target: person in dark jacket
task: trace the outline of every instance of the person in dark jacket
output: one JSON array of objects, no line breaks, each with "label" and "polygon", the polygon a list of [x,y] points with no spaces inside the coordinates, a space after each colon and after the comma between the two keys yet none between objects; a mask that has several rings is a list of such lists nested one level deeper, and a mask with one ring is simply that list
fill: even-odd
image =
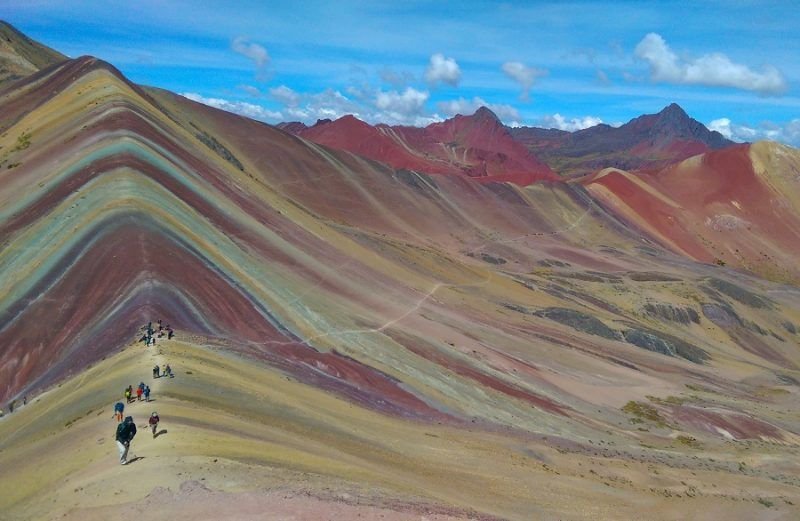
[{"label": "person in dark jacket", "polygon": [[130,443],[136,434],[136,427],[132,417],[128,415],[125,420],[118,425],[116,432],[116,441],[120,456],[120,462],[123,466],[127,464],[127,457],[130,446]]},{"label": "person in dark jacket", "polygon": [[160,419],[157,413],[158,412],[153,412],[150,418],[149,419],[149,424],[152,430],[153,438],[155,438],[158,425]]}]

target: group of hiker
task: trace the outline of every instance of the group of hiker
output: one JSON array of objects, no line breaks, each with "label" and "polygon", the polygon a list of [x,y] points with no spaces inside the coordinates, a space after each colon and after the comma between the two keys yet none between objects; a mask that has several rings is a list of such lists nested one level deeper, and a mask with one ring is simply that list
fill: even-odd
[{"label": "group of hiker", "polygon": [[[127,465],[130,445],[137,432],[136,426],[132,416],[124,416],[125,404],[118,402],[114,406],[114,418],[118,423],[115,434],[115,438],[119,454],[119,460],[122,465]],[[157,320],[157,331],[151,322],[142,327],[144,334],[139,341],[144,342],[146,346],[154,345],[157,339],[167,335],[168,340],[173,338],[174,331],[169,324],[164,325],[162,320]],[[131,384],[125,389],[124,394],[127,404],[138,401],[142,401],[143,396],[145,402],[150,402],[150,386],[141,381],[135,390]],[[153,369],[153,378],[169,377],[175,378],[169,363],[160,367],[157,363]],[[160,419],[158,413],[153,411],[148,420],[148,424],[154,439],[159,435],[158,426]]]},{"label": "group of hiker", "polygon": [[142,382],[141,381],[134,392],[133,388],[134,387],[130,385],[125,389],[124,394],[126,401],[126,403],[130,403],[134,401],[141,401],[143,396],[146,399],[144,400],[150,402],[150,387]]},{"label": "group of hiker", "polygon": [[169,364],[165,364],[160,368],[157,363],[153,368],[153,378],[167,377],[174,378],[174,375],[171,368]]},{"label": "group of hiker", "polygon": [[156,345],[156,338],[162,338],[167,335],[167,339],[172,339],[174,335],[174,331],[169,324],[164,325],[162,320],[160,318],[157,322],[157,331],[153,326],[152,321],[140,329],[145,332],[139,340],[140,342],[144,342],[146,347],[152,345]]}]

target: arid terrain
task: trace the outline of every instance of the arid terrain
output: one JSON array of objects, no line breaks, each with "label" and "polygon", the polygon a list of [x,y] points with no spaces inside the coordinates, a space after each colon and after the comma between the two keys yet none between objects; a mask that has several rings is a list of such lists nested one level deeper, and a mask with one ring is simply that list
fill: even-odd
[{"label": "arid terrain", "polygon": [[[420,129],[372,126],[349,117],[312,126],[271,126],[191,101],[169,91],[132,84],[110,63],[88,56],[72,59],[38,46],[42,59],[26,75],[0,80],[0,402],[17,406],[0,419],[0,517],[4,519],[117,519],[143,515],[166,519],[375,519],[398,520],[664,519],[793,520],[800,512],[800,151],[774,142],[735,144],[711,134],[675,105],[619,128],[540,142],[536,132],[511,131],[487,109]],[[118,464],[113,408],[126,386],[142,381],[151,386],[153,403],[134,402],[125,408],[139,427],[128,466]],[[143,325],[158,319],[171,323],[177,336],[146,348],[140,340]],[[162,434],[153,439],[145,421],[152,411],[160,413]],[[175,378],[152,378],[152,365],[170,363]],[[30,49],[7,27],[9,50]]]}]

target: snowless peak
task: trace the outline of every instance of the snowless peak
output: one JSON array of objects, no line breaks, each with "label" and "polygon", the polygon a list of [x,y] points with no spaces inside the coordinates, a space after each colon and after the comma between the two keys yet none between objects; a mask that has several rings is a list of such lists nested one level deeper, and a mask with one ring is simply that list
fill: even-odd
[{"label": "snowless peak", "polygon": [[485,106],[481,106],[481,107],[477,109],[473,115],[474,118],[479,119],[487,119],[496,121],[500,122],[500,121],[496,114],[491,110]]}]

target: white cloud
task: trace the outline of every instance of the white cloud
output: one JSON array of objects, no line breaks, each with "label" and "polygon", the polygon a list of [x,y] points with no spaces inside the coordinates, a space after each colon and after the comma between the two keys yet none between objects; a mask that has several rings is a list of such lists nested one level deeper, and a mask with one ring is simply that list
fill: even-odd
[{"label": "white cloud", "polygon": [[270,89],[269,92],[272,98],[281,103],[290,107],[296,107],[300,102],[301,96],[295,91],[284,85]]},{"label": "white cloud", "polygon": [[245,102],[233,101],[217,98],[207,98],[195,93],[186,92],[180,94],[189,99],[206,105],[237,114],[253,119],[273,123],[282,121],[283,115],[281,112],[268,110],[259,105]]},{"label": "white cloud", "polygon": [[407,87],[402,93],[395,91],[378,91],[375,100],[375,106],[382,111],[392,112],[404,115],[419,115],[423,112],[424,106],[429,97],[428,91],[419,91],[411,87]]},{"label": "white cloud", "polygon": [[733,122],[728,118],[723,118],[712,120],[708,125],[709,129],[717,131],[727,138],[737,142],[752,142],[760,140],[769,140],[781,142],[796,147],[800,147],[800,119],[793,119],[782,126],[771,122],[764,122],[756,126],[751,126],[743,124],[737,124]]},{"label": "white cloud", "polygon": [[529,67],[520,62],[507,62],[502,65],[503,72],[509,77],[521,85],[523,90],[519,98],[524,101],[529,101],[529,93],[537,78],[547,75],[547,70]]},{"label": "white cloud", "polygon": [[445,83],[453,86],[457,86],[461,78],[462,73],[458,64],[453,58],[446,58],[442,53],[435,53],[430,58],[430,62],[425,72],[425,79],[429,85],[434,86],[438,83]]},{"label": "white cloud", "polygon": [[337,119],[347,114],[351,114],[359,118],[363,118],[363,108],[336,90],[328,89],[319,93],[301,94],[292,91],[297,97],[295,102],[291,93],[282,90],[284,101],[296,104],[284,106],[284,113],[292,120],[297,120],[307,123],[313,123],[320,119]]},{"label": "white cloud", "polygon": [[258,44],[250,42],[244,37],[240,36],[233,39],[231,43],[232,50],[244,56],[253,61],[256,66],[257,76],[260,80],[266,77],[267,68],[270,61],[270,57],[266,49],[262,46]]},{"label": "white cloud", "polygon": [[249,85],[238,85],[240,89],[246,92],[250,95],[254,97],[261,97],[262,95],[261,91],[256,87]]},{"label": "white cloud", "polygon": [[542,118],[541,123],[545,128],[553,128],[572,132],[595,126],[603,122],[600,118],[592,116],[585,116],[581,118],[577,118],[567,119],[558,113],[551,116],[546,116]]},{"label": "white cloud", "polygon": [[518,110],[512,106],[503,104],[491,104],[479,97],[475,97],[470,100],[462,97],[454,100],[445,101],[437,103],[438,110],[448,117],[456,116],[456,114],[469,115],[473,114],[477,109],[483,106],[488,108],[498,116],[503,122],[515,122],[521,119]]},{"label": "white cloud", "polygon": [[718,132],[728,139],[732,139],[733,133],[731,126],[731,120],[728,118],[722,118],[711,121],[706,127],[710,130]]},{"label": "white cloud", "polygon": [[734,88],[757,92],[764,95],[779,95],[787,90],[787,83],[780,71],[772,65],[764,65],[761,72],[757,72],[744,65],[735,63],[722,53],[707,54],[695,59],[682,59],[671,49],[659,34],[649,32],[635,48],[635,55],[649,64],[651,81],[679,84],[691,84]]}]

